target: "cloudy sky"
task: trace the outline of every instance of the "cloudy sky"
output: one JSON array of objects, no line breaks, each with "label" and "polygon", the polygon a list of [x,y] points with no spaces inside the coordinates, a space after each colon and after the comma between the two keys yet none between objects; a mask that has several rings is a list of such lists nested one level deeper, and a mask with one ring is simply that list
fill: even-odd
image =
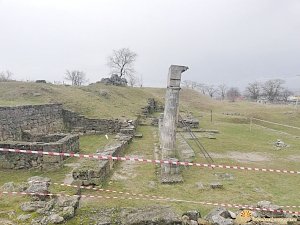
[{"label": "cloudy sky", "polygon": [[300,87],[300,68],[300,0],[294,0],[25,0],[0,0],[0,71],[9,70],[13,72],[16,79],[28,80],[43,79],[50,81],[62,81],[66,70],[76,69],[85,71],[90,82],[94,82],[108,75],[109,69],[106,65],[106,61],[112,50],[127,47],[136,52],[138,56],[136,63],[137,76],[143,77],[144,86],[166,86],[166,78],[170,64],[176,64],[189,66],[190,70],[184,73],[183,79],[196,81],[201,83],[218,84],[225,83],[229,86],[243,86],[252,81],[278,78],[285,79],[292,88]]}]

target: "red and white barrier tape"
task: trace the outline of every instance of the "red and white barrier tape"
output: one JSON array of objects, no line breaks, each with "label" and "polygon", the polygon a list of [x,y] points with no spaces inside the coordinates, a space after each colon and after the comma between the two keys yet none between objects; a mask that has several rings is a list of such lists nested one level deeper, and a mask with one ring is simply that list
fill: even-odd
[{"label": "red and white barrier tape", "polygon": [[[130,195],[136,197],[136,196],[140,197],[156,199],[164,201],[178,201],[188,203],[192,203],[190,202],[197,203],[195,201],[183,200],[178,200],[174,198],[168,198],[160,196],[150,195],[143,194],[139,194],[127,192],[118,191],[106,189],[91,187],[93,186],[84,186],[67,184],[54,182],[45,182],[34,181],[28,183],[47,183],[59,186],[67,187],[78,188],[83,189],[96,191],[109,193],[125,195]],[[205,203],[207,205],[215,205],[222,206],[227,204],[219,203],[211,203],[205,202]],[[279,208],[300,208],[300,206],[279,206]],[[240,208],[243,205],[235,204],[230,204]],[[253,206],[249,205],[245,205],[243,206],[245,207],[249,207],[256,208]],[[198,203],[200,203],[200,202],[197,202]]]},{"label": "red and white barrier tape", "polygon": [[256,168],[240,166],[219,165],[200,163],[181,162],[166,160],[157,160],[137,158],[125,157],[117,157],[104,155],[92,154],[86,155],[88,154],[68,153],[59,152],[37,151],[30,150],[12,149],[0,148],[0,152],[9,152],[16,153],[35,154],[42,155],[59,156],[76,157],[81,158],[85,158],[103,160],[111,160],[128,161],[132,161],[148,163],[161,164],[171,164],[185,166],[193,166],[211,168],[220,168],[225,169],[242,170],[247,171],[266,172],[270,172],[290,174],[300,174],[300,171],[284,170],[278,169]]},{"label": "red and white barrier tape", "polygon": [[[35,195],[44,196],[66,196],[70,197],[72,196],[76,196],[84,198],[88,198],[109,199],[131,200],[162,201],[166,201],[165,199],[150,198],[134,197],[125,197],[111,196],[91,195],[72,195],[57,193],[58,194],[47,193],[43,193],[23,192],[13,192],[1,191],[0,194],[12,195],[19,195],[23,196],[26,195],[37,196]],[[183,202],[188,203],[205,205],[214,206],[219,206],[233,208],[244,209],[248,209],[256,211],[264,211],[278,213],[282,213],[300,215],[300,212],[287,210],[278,210],[263,208],[245,206],[241,205],[229,204],[216,203],[204,202],[191,201],[174,199],[167,200],[167,201],[174,202]]]}]

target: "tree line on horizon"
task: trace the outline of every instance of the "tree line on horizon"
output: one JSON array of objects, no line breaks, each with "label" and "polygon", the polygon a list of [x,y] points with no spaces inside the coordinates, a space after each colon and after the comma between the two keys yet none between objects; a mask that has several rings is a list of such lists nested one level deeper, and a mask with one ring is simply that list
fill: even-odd
[{"label": "tree line on horizon", "polygon": [[213,85],[209,85],[202,83],[194,82],[196,81],[186,80],[182,81],[183,87],[193,89],[198,91],[204,95],[208,95],[212,98],[217,98],[223,100],[227,99],[234,102],[241,97],[246,98],[253,101],[265,100],[270,102],[281,101],[287,102],[289,96],[293,95],[294,93],[286,87],[284,87],[285,81],[281,79],[271,79],[265,82],[260,82],[256,81],[248,83],[248,84],[242,93],[239,88],[235,87],[228,87],[227,85],[223,84],[217,86]]},{"label": "tree line on horizon", "polygon": [[[272,79],[265,82],[261,82],[255,81],[248,84],[242,94],[238,87],[229,87],[223,84],[217,86],[204,84],[189,80],[183,80],[182,83],[183,87],[194,89],[212,98],[218,98],[222,100],[227,99],[231,101],[236,101],[237,98],[243,97],[255,101],[262,99],[272,102],[279,101],[287,101],[289,96],[293,95],[293,92],[284,86],[285,81],[281,79]],[[132,87],[139,83],[140,88],[143,86],[142,79],[139,80],[136,76],[136,72],[134,66],[134,64],[137,58],[137,54],[128,48],[122,48],[117,50],[113,50],[112,54],[108,56],[106,65],[110,68],[110,77],[104,78],[99,82],[112,85],[123,86],[127,86],[128,84]],[[66,70],[64,79],[71,82],[71,86],[80,86],[87,82],[86,73],[80,70]],[[8,70],[0,72],[0,82],[11,81],[14,74]],[[46,80],[38,80],[35,82],[46,83]]]}]

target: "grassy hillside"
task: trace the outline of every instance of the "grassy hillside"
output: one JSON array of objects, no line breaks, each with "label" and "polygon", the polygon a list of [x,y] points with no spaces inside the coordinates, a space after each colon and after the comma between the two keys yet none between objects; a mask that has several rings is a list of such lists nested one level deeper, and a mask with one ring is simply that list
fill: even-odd
[{"label": "grassy hillside", "polygon": [[[180,99],[180,113],[191,113],[200,120],[200,126],[205,129],[215,129],[221,132],[215,135],[216,139],[208,139],[200,133],[195,133],[201,142],[214,158],[216,164],[235,165],[254,167],[283,169],[299,171],[300,158],[299,153],[300,144],[299,140],[300,130],[259,122],[254,122],[251,127],[249,117],[255,117],[279,123],[300,127],[300,106],[298,110],[293,106],[265,105],[248,102],[239,102],[215,101],[192,90],[182,89]],[[168,185],[162,185],[157,174],[159,170],[157,166],[151,164],[120,162],[116,167],[110,179],[104,184],[102,188],[111,190],[154,195],[187,200],[244,204],[254,204],[261,200],[268,200],[280,205],[299,205],[298,191],[299,179],[298,175],[268,173],[248,171],[249,172],[217,169],[208,169],[192,167],[182,168],[184,184]],[[81,87],[61,86],[57,85],[15,82],[0,83],[0,105],[15,105],[53,103],[63,103],[66,108],[79,112],[89,117],[102,118],[134,118],[141,108],[147,104],[147,99],[153,97],[163,102],[166,89],[160,88],[137,88],[108,86],[97,84]],[[66,224],[82,224],[82,220],[87,224],[93,224],[89,219],[90,212],[96,209],[108,207],[138,207],[156,204],[156,202],[113,199],[91,201],[91,199],[83,199],[76,217]],[[79,163],[81,159],[69,158],[61,169],[48,172],[31,170],[27,171],[23,170],[17,171],[1,170],[0,186],[9,181],[19,182],[26,181],[28,177],[39,175],[49,177],[55,182],[62,183],[71,169],[66,163]],[[137,131],[143,133],[143,138],[135,139],[124,154],[130,156],[153,159],[154,146],[158,146],[158,132],[157,127],[149,126],[140,126]],[[89,154],[106,145],[109,141],[102,135],[80,136],[81,153]],[[170,205],[180,213],[186,210],[199,209],[204,216],[213,206],[175,202],[159,202],[159,204]],[[12,198],[3,196],[0,202],[0,208],[4,210],[15,210],[18,215],[23,213],[19,208],[19,203],[24,201],[24,197],[16,197]],[[196,184],[200,182],[207,186],[214,181],[221,181],[225,187],[219,190],[207,189],[199,189]],[[51,186],[51,191],[58,192],[75,193],[74,189],[62,187]],[[274,148],[274,143],[279,138],[290,146],[281,150]],[[82,194],[113,196],[112,193],[96,192],[89,190],[82,190]],[[195,148],[196,157],[194,162],[206,162],[200,151]],[[230,173],[234,179],[225,180],[219,179],[218,174]],[[195,146],[194,142],[187,138],[190,145]],[[213,119],[211,123],[211,109]],[[1,216],[7,219],[6,214]],[[109,136],[110,141],[114,136]]]},{"label": "grassy hillside", "polygon": [[[105,117],[110,118],[135,117],[142,107],[146,105],[148,98],[155,98],[164,103],[165,88],[138,88],[110,86],[99,84],[94,84],[87,86],[77,87],[47,84],[43,84],[20,82],[0,82],[0,105],[20,105],[31,104],[54,103],[63,103],[66,108],[79,112],[90,117],[100,118]],[[232,103],[225,101],[216,101],[195,91],[186,89],[182,89],[180,99],[180,108],[181,112],[192,112],[196,116],[204,116],[212,110],[216,114],[216,118],[220,118],[224,112],[239,113],[248,117],[255,117],[272,121],[300,127],[300,106],[298,110],[293,106],[266,105],[248,102],[238,102]]]}]

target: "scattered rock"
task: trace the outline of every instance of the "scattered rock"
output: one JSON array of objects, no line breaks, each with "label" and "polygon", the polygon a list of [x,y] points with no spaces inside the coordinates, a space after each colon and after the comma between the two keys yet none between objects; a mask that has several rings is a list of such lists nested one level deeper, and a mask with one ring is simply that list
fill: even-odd
[{"label": "scattered rock", "polygon": [[202,182],[198,182],[195,184],[198,190],[203,190],[207,189]]},{"label": "scattered rock", "polygon": [[136,138],[142,138],[143,136],[143,134],[141,133],[137,133],[133,136]]},{"label": "scattered rock", "polygon": [[215,173],[214,175],[218,177],[219,179],[224,180],[234,180],[234,176],[232,174],[226,173]]},{"label": "scattered rock", "polygon": [[192,220],[197,221],[199,217],[200,219],[201,217],[201,215],[199,211],[188,211],[184,213],[183,216],[186,216],[190,219],[188,220]]},{"label": "scattered rock", "polygon": [[205,218],[207,221],[215,225],[233,225],[233,218],[231,218],[231,215],[227,209],[221,207],[219,208],[213,209]]},{"label": "scattered rock", "polygon": [[279,139],[274,143],[274,147],[275,145],[276,149],[280,149],[285,148],[290,146],[284,143],[284,142]]},{"label": "scattered rock", "polygon": [[2,191],[16,191],[17,190],[17,186],[18,185],[14,184],[14,182],[7,182],[9,183],[5,183],[1,188]]},{"label": "scattered rock", "polygon": [[63,222],[64,220],[65,219],[57,214],[53,214],[49,216],[48,219],[50,223],[58,224]]},{"label": "scattered rock", "polygon": [[267,209],[278,210],[277,212],[263,211],[261,211],[257,212],[259,217],[266,218],[284,218],[287,216],[282,212],[279,211],[283,209],[278,206],[273,204],[269,201],[261,201],[257,203],[257,207],[263,209]]},{"label": "scattered rock", "polygon": [[14,191],[21,192],[25,191],[28,187],[29,185],[26,183],[16,184],[13,182],[7,182],[9,183],[5,183],[1,188],[2,191],[11,191],[9,192]]},{"label": "scattered rock", "polygon": [[219,182],[214,182],[210,184],[210,187],[213,189],[223,189],[223,184],[222,184]]}]

